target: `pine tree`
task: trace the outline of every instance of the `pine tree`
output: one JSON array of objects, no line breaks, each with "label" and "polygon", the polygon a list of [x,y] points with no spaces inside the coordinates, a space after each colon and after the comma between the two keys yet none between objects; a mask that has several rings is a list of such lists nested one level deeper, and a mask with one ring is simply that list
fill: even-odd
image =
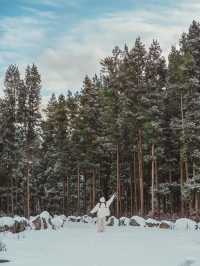
[{"label": "pine tree", "polygon": [[27,165],[26,178],[27,178],[26,183],[27,187],[26,192],[26,201],[27,199],[26,214],[29,218],[31,209],[30,203],[31,195],[31,183],[35,180],[31,180],[31,176],[33,172],[34,165],[36,161],[33,159],[37,159],[37,154],[39,142],[39,135],[41,115],[40,112],[40,100],[41,80],[40,75],[36,66],[32,65],[33,66],[27,66],[26,70],[25,83],[26,88],[27,92],[27,103],[26,126],[26,133],[25,156]]}]

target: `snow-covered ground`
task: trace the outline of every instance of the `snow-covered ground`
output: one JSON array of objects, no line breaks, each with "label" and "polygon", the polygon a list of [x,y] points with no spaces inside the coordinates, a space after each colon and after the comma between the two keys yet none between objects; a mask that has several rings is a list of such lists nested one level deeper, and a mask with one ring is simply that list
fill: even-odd
[{"label": "snow-covered ground", "polygon": [[[149,228],[140,228],[128,226],[126,227],[107,227],[105,233],[97,233],[94,224],[66,223],[64,228],[57,231],[52,230],[30,231],[23,232],[20,237],[11,234],[1,235],[2,240],[7,244],[7,253],[0,253],[0,258],[10,259],[11,262],[4,265],[17,266],[183,266],[187,266],[191,265],[196,266],[200,266],[200,231],[194,231],[172,230]],[[194,260],[194,264],[184,263],[187,259]]]}]

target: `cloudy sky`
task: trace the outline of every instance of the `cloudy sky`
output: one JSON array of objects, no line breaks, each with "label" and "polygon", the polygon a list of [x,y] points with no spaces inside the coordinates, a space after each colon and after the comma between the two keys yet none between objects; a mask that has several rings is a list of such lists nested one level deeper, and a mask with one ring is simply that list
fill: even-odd
[{"label": "cloudy sky", "polygon": [[[43,89],[42,94],[44,99],[47,99],[52,92],[61,93],[65,93],[67,89],[76,90],[80,89],[85,74],[93,75],[94,73],[99,71],[99,60],[105,56],[109,55],[115,45],[123,47],[126,42],[129,47],[133,46],[136,37],[140,36],[148,47],[152,39],[158,39],[165,55],[167,55],[171,45],[177,45],[181,32],[186,31],[193,19],[200,20],[200,0],[82,0],[0,0],[0,79],[2,83],[5,70],[10,63],[18,64],[22,72],[27,64],[34,63],[38,65],[42,77]],[[2,84],[0,93],[2,95]]]}]

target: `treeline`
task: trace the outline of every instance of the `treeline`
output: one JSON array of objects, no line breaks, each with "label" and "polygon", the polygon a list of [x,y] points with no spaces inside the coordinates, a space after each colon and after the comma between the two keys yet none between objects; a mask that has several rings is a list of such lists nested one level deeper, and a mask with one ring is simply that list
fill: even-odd
[{"label": "treeline", "polygon": [[94,205],[100,196],[108,197],[117,190],[118,196],[113,208],[116,216],[129,216],[135,214],[157,216],[157,215],[198,216],[200,205],[200,24],[194,20],[187,33],[182,34],[178,48],[172,47],[167,64],[158,42],[155,39],[147,50],[140,38],[136,39],[133,48],[129,49],[126,44],[123,50],[116,46],[111,56],[104,58],[101,62],[101,71],[99,76],[95,75],[93,78],[85,77],[81,91],[75,94],[68,91],[66,96],[62,95],[57,97],[53,94],[45,110],[41,110],[40,100],[41,78],[35,65],[27,67],[24,80],[21,78],[18,68],[14,65],[9,66],[5,76],[4,96],[0,102],[0,209],[7,214],[33,215],[43,210],[47,210],[52,213],[79,214],[86,214]]}]

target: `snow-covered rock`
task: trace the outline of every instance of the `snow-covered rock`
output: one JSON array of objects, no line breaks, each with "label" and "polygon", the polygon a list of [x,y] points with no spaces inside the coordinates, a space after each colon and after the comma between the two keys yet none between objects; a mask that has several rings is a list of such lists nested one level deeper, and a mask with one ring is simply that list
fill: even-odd
[{"label": "snow-covered rock", "polygon": [[160,222],[154,219],[150,218],[148,218],[145,223],[146,226],[149,227],[158,227],[160,223]]},{"label": "snow-covered rock", "polygon": [[40,216],[38,215],[33,217],[32,215],[30,218],[29,223],[31,227],[31,229],[38,230],[40,230],[42,227],[42,220]]},{"label": "snow-covered rock", "polygon": [[116,217],[112,216],[110,217],[109,217],[107,222],[106,225],[109,226],[115,226],[119,225],[119,221]]},{"label": "snow-covered rock", "polygon": [[28,220],[26,218],[18,216],[14,216],[14,221],[15,223],[14,228],[14,232],[12,233],[19,233],[25,231],[27,226],[28,226]]},{"label": "snow-covered rock", "polygon": [[67,221],[67,217],[63,214],[63,215],[58,216],[65,222]]},{"label": "snow-covered rock", "polygon": [[97,221],[97,217],[93,217],[92,219],[92,223],[96,224]]},{"label": "snow-covered rock", "polygon": [[10,217],[1,217],[0,220],[0,226],[5,226],[12,227],[14,224],[14,219]]},{"label": "snow-covered rock", "polygon": [[14,228],[15,222],[13,218],[9,217],[0,217],[0,232],[9,231],[14,232]]},{"label": "snow-covered rock", "polygon": [[137,216],[132,216],[130,219],[129,225],[132,226],[139,226],[144,227],[145,225],[145,219],[141,217]]},{"label": "snow-covered rock", "polygon": [[185,218],[181,218],[181,219],[176,220],[175,225],[175,229],[178,230],[196,230],[198,225],[197,224],[197,223],[190,219]]},{"label": "snow-covered rock", "polygon": [[197,224],[197,229],[200,230],[200,222],[198,223]]},{"label": "snow-covered rock", "polygon": [[81,221],[81,217],[73,216],[68,216],[67,220],[70,222],[80,222]]},{"label": "snow-covered rock", "polygon": [[126,217],[121,217],[119,220],[119,226],[125,226],[129,225],[130,219]]},{"label": "snow-covered rock", "polygon": [[93,218],[87,215],[85,215],[81,218],[81,222],[86,223],[92,223],[93,222]]},{"label": "snow-covered rock", "polygon": [[159,225],[159,228],[164,229],[173,229],[174,225],[175,224],[170,221],[164,221],[166,220],[162,221],[161,221]]},{"label": "snow-covered rock", "polygon": [[59,228],[63,227],[64,223],[63,219],[59,216],[54,216],[51,221],[52,223],[52,227],[54,230],[61,229]]},{"label": "snow-covered rock", "polygon": [[51,228],[52,224],[51,219],[52,221],[52,216],[48,213],[50,212],[44,211],[40,214],[41,222],[41,229],[44,229]]},{"label": "snow-covered rock", "polygon": [[50,214],[48,213],[50,212],[44,211],[40,214],[40,217],[45,219],[47,221],[52,218]]}]

